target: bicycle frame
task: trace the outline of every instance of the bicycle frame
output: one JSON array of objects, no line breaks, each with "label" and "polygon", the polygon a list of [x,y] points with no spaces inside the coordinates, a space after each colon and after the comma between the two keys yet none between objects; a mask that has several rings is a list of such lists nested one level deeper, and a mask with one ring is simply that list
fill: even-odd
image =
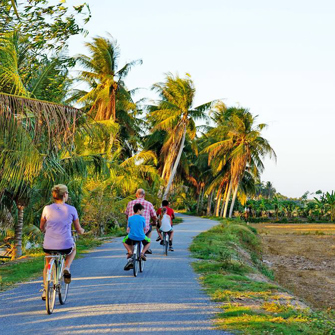
[{"label": "bicycle frame", "polygon": [[47,258],[51,259],[49,262],[47,272],[46,281],[51,280],[51,272],[52,266],[56,261],[57,263],[57,267],[56,265],[57,271],[57,284],[60,279],[61,279],[62,271],[64,266],[65,258],[66,255],[56,254],[55,255],[45,256],[45,258]]},{"label": "bicycle frame", "polygon": [[133,245],[133,273],[136,278],[139,269],[139,272],[143,272],[144,268],[144,262],[141,257],[142,243],[139,241],[134,244]]}]

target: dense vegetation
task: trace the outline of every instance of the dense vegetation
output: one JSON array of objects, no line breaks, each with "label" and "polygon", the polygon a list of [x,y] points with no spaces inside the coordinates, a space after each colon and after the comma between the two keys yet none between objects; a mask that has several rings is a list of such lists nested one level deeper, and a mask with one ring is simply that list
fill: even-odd
[{"label": "dense vegetation", "polygon": [[[276,158],[275,152],[262,134],[265,124],[257,122],[257,118],[247,108],[226,106],[222,101],[216,100],[193,106],[196,90],[190,75],[180,76],[168,73],[163,82],[153,83],[152,89],[157,92],[157,101],[150,104],[133,101],[135,89],[129,89],[126,84],[127,74],[141,64],[143,60],[135,60],[125,64],[119,64],[120,48],[113,36],[91,38],[85,45],[86,53],[70,57],[67,52],[68,39],[73,35],[89,33],[83,27],[91,16],[88,5],[84,4],[69,8],[64,1],[51,5],[45,0],[28,0],[22,5],[13,0],[6,0],[0,11],[0,138],[0,229],[2,237],[11,236],[14,255],[20,256],[27,246],[40,242],[39,220],[43,207],[50,202],[50,191],[53,184],[62,183],[69,185],[70,202],[78,209],[83,226],[96,235],[103,235],[125,224],[123,212],[128,201],[133,198],[136,188],[143,187],[149,200],[158,206],[162,198],[169,198],[175,208],[202,214],[211,214],[224,217],[243,214],[245,206],[250,209],[250,216],[268,216],[273,212],[279,217],[287,206],[276,205],[274,200],[247,201],[256,197],[265,156]],[[330,207],[333,220],[334,206],[319,200],[320,220],[327,215]],[[81,70],[76,78],[69,74],[74,65]],[[307,216],[317,215],[314,207]],[[293,215],[294,210],[284,212]]]}]

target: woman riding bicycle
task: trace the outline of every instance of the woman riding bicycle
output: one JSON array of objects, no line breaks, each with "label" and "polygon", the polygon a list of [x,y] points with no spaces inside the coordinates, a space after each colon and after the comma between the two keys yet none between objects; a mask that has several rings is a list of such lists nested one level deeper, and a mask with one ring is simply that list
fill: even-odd
[{"label": "woman riding bicycle", "polygon": [[[71,282],[71,278],[70,267],[76,253],[76,247],[71,232],[72,222],[78,234],[83,234],[84,230],[80,225],[76,208],[65,203],[68,199],[68,191],[67,186],[60,184],[53,187],[52,192],[54,203],[44,207],[40,223],[40,230],[45,233],[43,249],[47,256],[55,252],[67,254],[64,267],[64,280],[67,284]],[[45,287],[46,272],[49,264],[49,258],[45,257],[45,267],[43,272],[44,286]],[[45,288],[42,294],[42,299],[45,300]]]}]

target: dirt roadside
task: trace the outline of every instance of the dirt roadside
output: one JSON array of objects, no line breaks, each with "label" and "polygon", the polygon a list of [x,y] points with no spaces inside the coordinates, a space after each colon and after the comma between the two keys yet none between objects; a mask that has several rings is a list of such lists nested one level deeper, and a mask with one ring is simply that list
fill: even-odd
[{"label": "dirt roadside", "polygon": [[275,273],[276,280],[284,287],[291,291],[295,295],[303,299],[314,308],[319,309],[335,308],[335,224],[274,224],[265,223],[251,225],[256,228],[262,239],[263,249],[263,259],[267,265],[271,267]]}]

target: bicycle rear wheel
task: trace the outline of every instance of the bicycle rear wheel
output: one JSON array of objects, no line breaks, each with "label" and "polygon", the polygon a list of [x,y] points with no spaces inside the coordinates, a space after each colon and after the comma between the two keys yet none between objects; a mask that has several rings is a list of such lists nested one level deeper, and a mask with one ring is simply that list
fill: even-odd
[{"label": "bicycle rear wheel", "polygon": [[69,286],[69,284],[65,283],[64,279],[64,275],[62,272],[59,284],[59,289],[58,293],[59,301],[61,305],[65,304],[67,298]]},{"label": "bicycle rear wheel", "polygon": [[139,250],[139,271],[142,272],[143,272],[144,268],[144,264],[145,262],[141,257],[141,248],[139,248],[140,252]]},{"label": "bicycle rear wheel", "polygon": [[50,271],[49,269],[50,277],[48,281],[47,279],[46,288],[46,310],[48,314],[52,314],[54,308],[56,296],[57,273],[57,266],[55,262],[51,261],[50,266]]},{"label": "bicycle rear wheel", "polygon": [[162,234],[162,240],[161,244],[163,247],[163,254],[165,254],[165,246],[166,234],[164,231]]},{"label": "bicycle rear wheel", "polygon": [[134,277],[136,277],[138,273],[139,267],[139,254],[138,256],[139,251],[139,247],[137,243],[134,246],[133,254],[132,259],[133,257],[133,271]]},{"label": "bicycle rear wheel", "polygon": [[164,237],[164,251],[166,256],[168,255],[168,251],[169,239],[169,234],[167,233],[163,233],[165,234]]}]

